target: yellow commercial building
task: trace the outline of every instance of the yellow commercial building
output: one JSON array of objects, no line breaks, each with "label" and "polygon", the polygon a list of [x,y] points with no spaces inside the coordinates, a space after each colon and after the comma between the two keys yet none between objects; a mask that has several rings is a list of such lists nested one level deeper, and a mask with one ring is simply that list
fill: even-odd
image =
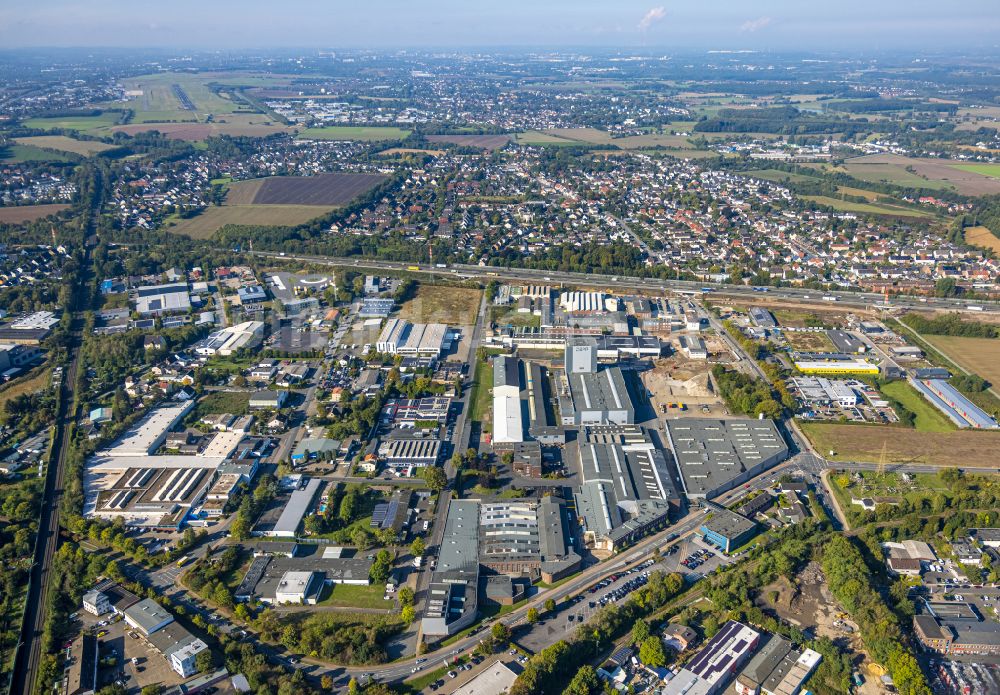
[{"label": "yellow commercial building", "polygon": [[848,360],[844,361],[800,361],[794,363],[796,368],[804,374],[817,375],[839,375],[858,374],[879,375],[879,369],[878,365],[861,360]]}]

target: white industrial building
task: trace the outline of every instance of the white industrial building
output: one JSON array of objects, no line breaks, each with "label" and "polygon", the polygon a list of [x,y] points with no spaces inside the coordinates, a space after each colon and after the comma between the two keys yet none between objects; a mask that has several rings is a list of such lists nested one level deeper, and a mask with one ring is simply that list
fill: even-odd
[{"label": "white industrial building", "polygon": [[134,294],[137,312],[145,316],[186,312],[190,310],[192,305],[188,285],[185,281],[167,284],[138,287]]},{"label": "white industrial building", "polygon": [[260,321],[248,321],[216,331],[208,336],[195,347],[195,352],[202,356],[211,356],[217,354],[225,356],[231,355],[241,349],[251,349],[259,346],[262,341],[264,332],[264,323]]},{"label": "white industrial building", "polygon": [[405,356],[415,356],[438,357],[446,347],[449,342],[448,327],[443,324],[434,323],[430,324],[412,323],[395,317],[387,321],[381,332],[376,345],[377,352]]},{"label": "white industrial building", "polygon": [[618,304],[617,298],[610,297],[601,292],[592,292],[573,291],[561,293],[559,300],[560,304],[567,313],[597,313],[617,310]]},{"label": "white industrial building", "polygon": [[791,382],[798,391],[803,401],[807,403],[824,403],[835,404],[843,408],[851,408],[856,407],[859,401],[858,395],[851,383],[843,380],[831,380],[821,377],[792,377]]},{"label": "white industrial building", "polygon": [[499,356],[494,359],[494,383],[493,394],[494,426],[493,439],[494,443],[515,443],[524,441],[524,431],[520,393],[520,381],[518,359],[508,356]]}]

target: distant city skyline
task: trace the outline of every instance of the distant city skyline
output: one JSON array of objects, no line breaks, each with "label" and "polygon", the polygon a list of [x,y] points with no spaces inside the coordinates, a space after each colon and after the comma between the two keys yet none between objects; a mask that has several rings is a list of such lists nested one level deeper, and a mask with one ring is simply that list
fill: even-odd
[{"label": "distant city skyline", "polygon": [[679,49],[830,49],[870,51],[897,49],[997,48],[1000,16],[995,0],[962,0],[950,4],[925,0],[844,1],[819,5],[793,0],[767,0],[749,3],[726,0],[709,4],[672,3],[661,0],[622,0],[614,2],[579,0],[508,0],[504,3],[388,0],[354,4],[313,0],[287,0],[279,4],[257,0],[202,2],[182,0],[158,3],[111,0],[95,3],[44,0],[0,9],[0,44],[6,47],[154,47],[188,49],[345,48],[435,47],[440,48],[550,47]]}]

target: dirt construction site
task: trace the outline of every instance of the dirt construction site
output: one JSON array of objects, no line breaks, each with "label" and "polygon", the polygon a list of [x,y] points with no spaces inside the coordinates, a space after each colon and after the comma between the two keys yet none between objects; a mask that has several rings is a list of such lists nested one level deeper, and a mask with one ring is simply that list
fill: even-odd
[{"label": "dirt construction site", "polygon": [[694,414],[704,415],[706,406],[713,415],[721,415],[724,411],[724,406],[718,394],[711,376],[709,363],[703,360],[689,360],[680,353],[676,353],[668,358],[656,360],[653,369],[641,373],[643,385],[651,395],[652,404],[658,414],[666,413],[677,414],[683,409]]},{"label": "dirt construction site", "polygon": [[856,667],[863,673],[865,683],[853,692],[863,695],[880,695],[885,692],[878,683],[885,671],[869,660],[863,650],[859,627],[842,612],[828,587],[820,566],[814,562],[810,562],[793,578],[781,577],[765,587],[760,593],[757,602],[762,609],[775,613],[782,619],[804,630],[812,628],[816,637],[828,637],[844,650],[852,655]]}]

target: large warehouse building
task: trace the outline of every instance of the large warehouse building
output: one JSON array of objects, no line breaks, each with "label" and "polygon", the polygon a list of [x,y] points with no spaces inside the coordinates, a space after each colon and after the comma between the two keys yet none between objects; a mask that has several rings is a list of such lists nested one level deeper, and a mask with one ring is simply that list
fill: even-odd
[{"label": "large warehouse building", "polygon": [[493,370],[493,412],[494,416],[493,441],[498,444],[510,444],[524,441],[524,428],[520,395],[521,382],[518,359],[508,356],[499,356],[494,359]]},{"label": "large warehouse building", "polygon": [[614,366],[598,367],[596,346],[589,344],[569,344],[565,351],[565,370],[558,396],[561,424],[570,426],[612,424],[633,424],[635,420],[635,408],[621,369]]},{"label": "large warehouse building", "polygon": [[455,633],[474,623],[478,611],[479,557],[479,504],[475,501],[454,499],[450,501],[436,569],[433,573],[427,591],[421,630],[424,635],[433,638],[442,638]]},{"label": "large warehouse building", "polygon": [[773,420],[722,420],[706,418],[683,418],[666,421],[666,429],[669,445],[673,452],[685,495],[689,498],[713,498],[743,483],[787,458],[789,449]]},{"label": "large warehouse building", "polygon": [[447,325],[435,323],[431,324],[414,323],[401,319],[393,318],[386,321],[376,345],[378,352],[396,355],[409,356],[438,357],[449,341],[448,336],[449,331]]},{"label": "large warehouse building", "polygon": [[680,499],[669,473],[663,452],[657,449],[644,427],[631,426],[598,426],[582,428],[577,439],[580,468],[583,481],[575,497],[577,511],[586,542],[596,548],[611,551],[630,545],[649,532],[666,525],[671,514],[679,509]]},{"label": "large warehouse building", "polygon": [[524,501],[481,502],[479,522],[480,563],[492,571],[515,576],[526,575],[550,584],[578,570],[582,560],[569,542],[569,521],[563,500],[553,496],[545,496],[538,502]]}]

